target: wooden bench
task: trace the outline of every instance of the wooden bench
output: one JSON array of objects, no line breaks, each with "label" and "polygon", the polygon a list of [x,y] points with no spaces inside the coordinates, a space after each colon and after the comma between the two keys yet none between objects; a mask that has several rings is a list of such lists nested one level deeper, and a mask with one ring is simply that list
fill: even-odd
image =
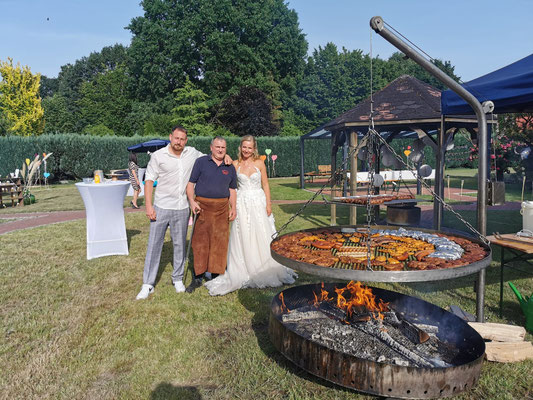
[{"label": "wooden bench", "polygon": [[316,177],[329,177],[331,174],[331,165],[318,165],[318,172],[316,171],[312,171],[304,174],[304,179],[309,179],[312,183],[314,179]]},{"label": "wooden bench", "polygon": [[0,207],[5,207],[6,203],[11,202],[12,207],[19,205],[24,206],[23,190],[23,186],[20,178],[10,180],[8,179],[4,180],[0,180]]}]

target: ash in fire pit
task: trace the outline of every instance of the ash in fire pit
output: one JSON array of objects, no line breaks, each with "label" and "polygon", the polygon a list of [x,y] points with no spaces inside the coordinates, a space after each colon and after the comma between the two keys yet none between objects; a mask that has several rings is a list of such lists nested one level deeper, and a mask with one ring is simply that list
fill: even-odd
[{"label": "ash in fire pit", "polygon": [[380,289],[366,287],[357,282],[350,282],[346,286],[333,284],[309,285],[292,288],[282,292],[274,299],[269,329],[272,341],[280,352],[307,371],[341,385],[374,394],[403,398],[431,398],[448,396],[464,391],[475,384],[479,376],[484,350],[484,343],[480,336],[463,321],[451,314],[422,300]]},{"label": "ash in fire pit", "polygon": [[435,334],[439,328],[435,326],[430,327],[431,335],[416,325],[409,322],[382,301],[377,302],[370,289],[352,281],[346,287],[335,289],[335,296],[331,297],[322,285],[320,294],[315,294],[313,305],[300,307],[282,314],[282,321],[295,332],[331,349],[369,360],[405,366],[430,367],[450,367],[460,352],[439,340]]}]

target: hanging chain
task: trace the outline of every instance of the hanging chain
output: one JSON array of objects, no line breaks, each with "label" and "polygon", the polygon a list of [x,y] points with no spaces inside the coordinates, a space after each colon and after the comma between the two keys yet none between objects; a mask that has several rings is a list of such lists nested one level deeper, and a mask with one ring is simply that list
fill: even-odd
[{"label": "hanging chain", "polygon": [[356,147],[351,151],[338,169],[331,174],[331,175],[321,188],[306,202],[302,206],[295,214],[291,216],[287,222],[278,230],[272,235],[272,239],[276,238],[281,232],[285,230],[287,226],[293,222],[305,209],[311,203],[323,192],[326,187],[330,186],[331,182],[337,178],[341,174],[345,171],[347,163],[355,153],[356,155],[366,142],[368,135],[367,133],[362,139]]},{"label": "hanging chain", "polygon": [[457,212],[441,197],[435,193],[427,183],[419,175],[415,170],[410,168],[403,160],[385,140],[377,133],[377,138],[384,143],[385,146],[393,153],[395,157],[415,175],[417,179],[431,194],[438,202],[442,204],[445,209],[453,214],[471,231],[475,234],[486,244],[490,244],[489,240],[475,228]]},{"label": "hanging chain", "polygon": [[371,197],[374,186],[374,178],[376,155],[375,153],[376,149],[376,143],[373,132],[375,132],[374,127],[374,111],[373,107],[374,103],[373,94],[373,56],[372,33],[372,29],[370,29],[370,103],[369,126],[367,136],[368,136],[367,151],[367,156],[366,158],[368,170],[368,177],[367,202],[366,206],[367,216],[367,238],[366,242],[367,248],[367,263],[366,268],[371,271],[373,270],[371,264],[371,234],[370,232],[374,209],[371,203]]},{"label": "hanging chain", "polygon": [[[367,270],[373,270],[371,266],[371,255],[372,251],[371,244],[371,232],[370,234],[371,227],[374,217],[374,207],[371,203],[374,187],[375,177],[374,177],[376,158],[375,149],[376,151],[376,141],[374,135],[375,130],[369,128],[368,134],[367,153],[366,162],[367,160],[368,174],[368,182],[366,208],[367,214],[367,238],[366,242],[367,248]],[[371,127],[373,124],[373,118],[372,101],[371,104],[371,110],[370,115]]]}]

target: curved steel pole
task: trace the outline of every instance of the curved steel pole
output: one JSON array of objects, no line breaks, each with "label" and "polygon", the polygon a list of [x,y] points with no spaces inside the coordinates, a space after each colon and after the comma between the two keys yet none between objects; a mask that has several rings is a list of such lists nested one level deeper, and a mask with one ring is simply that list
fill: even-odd
[{"label": "curved steel pole", "polygon": [[[383,19],[378,15],[370,19],[370,26],[374,31],[401,51],[465,100],[473,109],[476,115],[478,122],[478,145],[479,153],[478,176],[477,217],[477,226],[478,230],[482,235],[486,236],[487,189],[488,141],[486,117],[482,106],[478,100],[458,83],[425,58],[414,49],[385,27]],[[484,300],[485,278],[485,268],[479,272],[477,290],[477,321],[484,322]],[[441,136],[445,133],[441,131]]]}]

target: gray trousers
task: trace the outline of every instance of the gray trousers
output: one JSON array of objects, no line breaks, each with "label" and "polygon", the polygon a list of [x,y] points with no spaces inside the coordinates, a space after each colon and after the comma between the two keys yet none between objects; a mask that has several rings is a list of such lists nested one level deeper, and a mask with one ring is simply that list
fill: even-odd
[{"label": "gray trousers", "polygon": [[189,209],[179,210],[174,210],[164,209],[154,206],[156,213],[156,221],[151,221],[143,275],[143,284],[154,285],[156,280],[167,227],[170,227],[170,232],[173,244],[173,263],[172,282],[182,281],[184,273],[186,238],[189,216]]}]

